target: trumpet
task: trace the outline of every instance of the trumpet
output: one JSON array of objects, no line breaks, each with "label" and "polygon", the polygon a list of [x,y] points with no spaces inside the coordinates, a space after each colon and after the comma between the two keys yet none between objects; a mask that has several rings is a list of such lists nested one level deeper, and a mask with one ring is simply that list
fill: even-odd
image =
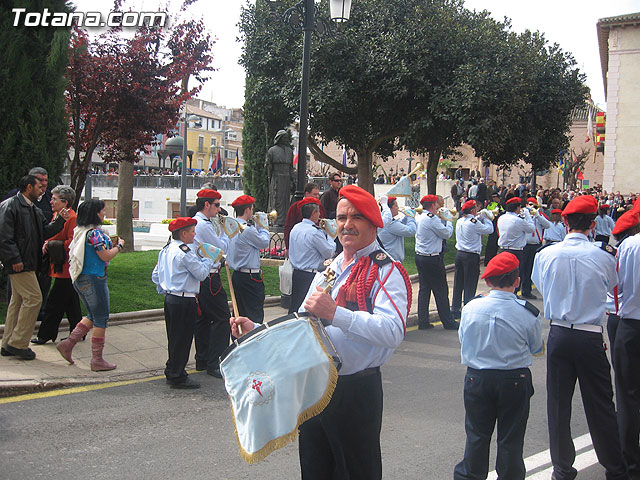
[{"label": "trumpet", "polygon": [[484,216],[491,221],[494,219],[494,212],[490,210],[486,209],[482,209],[478,214],[478,216],[482,215]]},{"label": "trumpet", "polygon": [[337,224],[337,220],[333,219],[328,219],[324,218],[320,220],[319,225],[321,229],[323,229],[330,237],[334,238],[337,236],[338,230]]},{"label": "trumpet", "polygon": [[524,207],[529,211],[531,215],[535,215],[538,214],[539,209],[537,207],[531,206],[526,206],[528,207]]},{"label": "trumpet", "polygon": [[445,207],[442,207],[437,210],[436,214],[442,219],[446,221],[453,221],[453,217],[457,214],[457,210],[455,208],[451,209],[449,209]]},{"label": "trumpet", "polygon": [[405,215],[410,217],[415,218],[415,216],[422,213],[423,212],[423,208],[421,205],[415,208],[409,207],[406,206],[399,209],[399,211]]}]

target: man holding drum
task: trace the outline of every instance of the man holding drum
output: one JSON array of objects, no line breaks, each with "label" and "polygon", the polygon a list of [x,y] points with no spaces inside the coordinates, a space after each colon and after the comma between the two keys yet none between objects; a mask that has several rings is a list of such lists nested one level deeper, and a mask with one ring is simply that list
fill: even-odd
[{"label": "man holding drum", "polygon": [[335,251],[336,245],[333,239],[326,234],[318,225],[320,217],[320,201],[313,197],[307,197],[298,202],[303,220],[291,229],[289,258],[294,269],[292,283],[291,301],[289,313],[298,311],[316,274],[325,260],[332,257]]},{"label": "man holding drum", "polygon": [[[201,282],[198,298],[198,318],[195,329],[196,365],[196,370],[207,370],[208,374],[218,378],[222,378],[217,360],[228,345],[230,336],[229,319],[230,315],[227,296],[222,284],[219,272],[222,264],[219,262],[214,265],[206,279]],[[218,191],[210,189],[202,189],[197,194],[196,206],[199,211],[192,217],[196,219],[194,248],[203,243],[211,244],[226,253],[229,245],[229,237],[222,232],[217,233],[210,219],[217,217],[221,209],[220,203],[221,195]]]},{"label": "man holding drum", "polygon": [[[328,267],[336,273],[336,281],[330,293],[325,293],[318,285],[323,281],[324,274],[316,275],[302,309],[313,314],[328,323],[326,330],[342,360],[342,366],[336,388],[329,404],[323,412],[300,426],[299,448],[302,476],[305,480],[342,478],[375,480],[382,477],[380,438],[383,399],[380,366],[384,364],[404,338],[406,321],[411,302],[411,288],[408,276],[402,265],[394,261],[382,250],[376,240],[377,229],[383,225],[379,207],[374,197],[360,187],[349,185],[340,190],[337,210],[338,236],[345,250]],[[232,333],[239,336],[238,325],[244,333],[254,328],[255,324],[245,317],[231,318]]]}]

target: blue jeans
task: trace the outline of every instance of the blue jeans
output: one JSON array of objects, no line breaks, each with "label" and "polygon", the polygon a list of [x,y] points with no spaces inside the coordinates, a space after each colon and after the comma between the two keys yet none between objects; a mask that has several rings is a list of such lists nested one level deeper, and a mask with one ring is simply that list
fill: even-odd
[{"label": "blue jeans", "polygon": [[99,277],[91,275],[81,274],[73,284],[74,287],[85,306],[88,313],[87,317],[92,321],[95,327],[102,328],[106,328],[110,310],[109,301],[109,294],[107,282],[107,276]]}]

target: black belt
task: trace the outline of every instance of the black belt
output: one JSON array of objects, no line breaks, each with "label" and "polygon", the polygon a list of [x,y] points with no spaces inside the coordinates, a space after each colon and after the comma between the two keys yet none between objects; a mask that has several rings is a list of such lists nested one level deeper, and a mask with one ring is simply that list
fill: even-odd
[{"label": "black belt", "polygon": [[339,375],[338,380],[340,382],[348,382],[358,380],[368,376],[380,373],[380,367],[378,366],[376,367],[371,367],[349,375]]}]

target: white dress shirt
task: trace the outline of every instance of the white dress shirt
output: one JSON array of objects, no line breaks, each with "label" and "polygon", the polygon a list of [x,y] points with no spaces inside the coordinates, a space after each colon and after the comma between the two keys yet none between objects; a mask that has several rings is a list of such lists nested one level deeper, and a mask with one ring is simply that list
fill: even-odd
[{"label": "white dress shirt", "polygon": [[422,216],[417,226],[415,248],[416,254],[425,255],[439,254],[442,250],[442,241],[450,238],[453,233],[453,226],[452,222],[448,221],[444,224],[439,217],[429,212]]},{"label": "white dress shirt", "polygon": [[523,249],[527,242],[527,235],[535,232],[535,227],[532,219],[528,212],[520,215],[513,212],[507,212],[498,218],[497,226],[499,235],[498,244],[501,248],[506,249],[510,248]]},{"label": "white dress shirt", "polygon": [[487,235],[492,233],[494,229],[491,221],[483,215],[475,216],[468,214],[458,219],[456,223],[456,250],[472,253],[480,253],[482,249],[482,235]]},{"label": "white dress shirt", "polygon": [[416,233],[417,223],[413,217],[403,215],[404,218],[398,219],[393,218],[382,228],[378,228],[378,236],[383,245],[384,249],[391,255],[393,259],[402,262],[405,256],[404,238],[414,236]]},{"label": "white dress shirt", "polygon": [[294,269],[302,270],[318,270],[322,265],[325,260],[332,257],[335,251],[336,245],[335,241],[327,236],[327,234],[309,219],[304,219],[294,226],[290,233],[289,248],[289,258]]},{"label": "white dress shirt", "polygon": [[[221,249],[223,253],[227,252],[230,239],[223,231],[220,236],[217,235],[213,226],[209,218],[208,218],[199,210],[194,217],[198,222],[195,227],[195,236],[193,246],[196,250],[202,243],[207,243]],[[218,270],[221,262],[217,262],[213,268]]]},{"label": "white dress shirt", "polygon": [[256,225],[248,226],[247,222],[241,218],[237,218],[239,223],[246,226],[245,230],[233,237],[229,242],[227,257],[228,264],[233,270],[244,269],[260,269],[260,250],[269,247],[270,241],[270,235],[269,231]]},{"label": "white dress shirt", "polygon": [[624,318],[636,319],[640,321],[640,234],[636,234],[625,239],[620,245],[618,249],[618,266],[619,286],[618,284],[619,315]]}]

